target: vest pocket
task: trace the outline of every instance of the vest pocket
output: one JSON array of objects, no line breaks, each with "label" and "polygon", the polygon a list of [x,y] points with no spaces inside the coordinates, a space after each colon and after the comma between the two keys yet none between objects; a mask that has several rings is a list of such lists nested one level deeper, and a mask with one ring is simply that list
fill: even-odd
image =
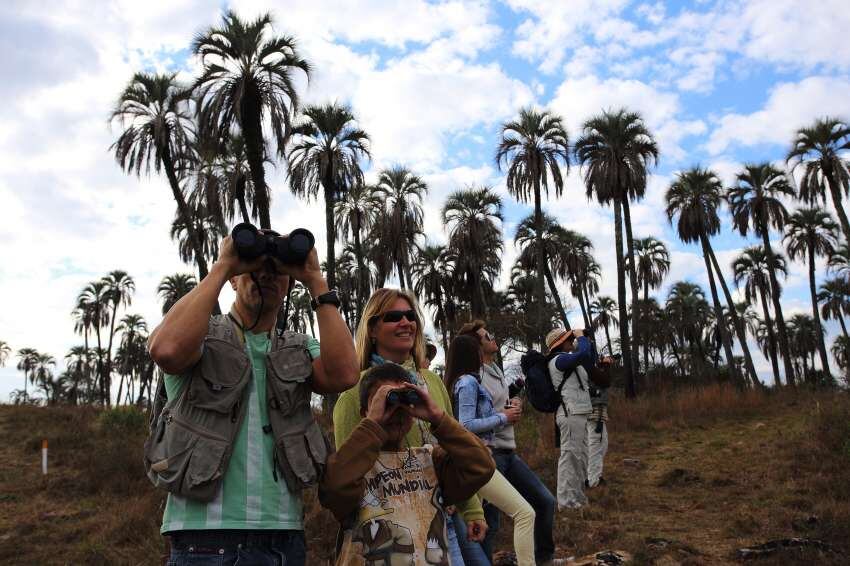
[{"label": "vest pocket", "polygon": [[145,448],[145,464],[148,476],[156,486],[161,487],[174,494],[201,501],[210,501],[214,496],[218,478],[223,474],[222,465],[228,444],[226,439],[189,422],[166,409],[161,415],[155,435],[151,436]]},{"label": "vest pocket", "polygon": [[293,348],[283,348],[269,354],[269,363],[267,364],[269,377],[268,381],[272,389],[274,399],[268,399],[273,409],[278,411],[284,416],[289,415],[305,405],[309,408],[311,393],[305,383],[312,373],[312,362],[308,352],[303,349],[293,351]]},{"label": "vest pocket", "polygon": [[240,398],[250,372],[250,362],[245,352],[225,340],[212,337],[207,337],[204,343],[204,354],[199,363],[193,368],[188,393],[188,402],[194,407],[228,414]]},{"label": "vest pocket", "polygon": [[313,422],[307,426],[306,430],[302,433],[280,435],[275,441],[275,457],[283,474],[290,491],[296,491],[315,484],[323,473],[325,464],[330,448],[317,423]]}]

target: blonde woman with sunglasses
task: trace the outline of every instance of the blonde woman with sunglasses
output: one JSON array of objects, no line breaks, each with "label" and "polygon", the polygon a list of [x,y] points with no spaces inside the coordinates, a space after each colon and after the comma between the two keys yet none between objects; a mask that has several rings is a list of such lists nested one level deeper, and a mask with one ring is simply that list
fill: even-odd
[{"label": "blonde woman with sunglasses", "polygon": [[[396,363],[406,369],[411,382],[419,386],[424,386],[434,401],[448,414],[454,414],[450,397],[440,377],[428,369],[422,315],[415,297],[412,293],[403,290],[383,288],[375,291],[368,301],[357,329],[355,339],[356,352],[362,376],[369,368],[388,362]],[[359,384],[341,394],[335,406],[333,414],[335,443],[338,448],[346,441],[361,419]],[[468,536],[471,541],[482,542],[487,529],[481,502],[476,496],[456,506],[468,527]],[[414,447],[437,443],[427,423],[417,421],[404,438],[407,447]],[[452,564],[463,564],[457,545],[452,550]],[[455,532],[449,521],[450,539]]]}]

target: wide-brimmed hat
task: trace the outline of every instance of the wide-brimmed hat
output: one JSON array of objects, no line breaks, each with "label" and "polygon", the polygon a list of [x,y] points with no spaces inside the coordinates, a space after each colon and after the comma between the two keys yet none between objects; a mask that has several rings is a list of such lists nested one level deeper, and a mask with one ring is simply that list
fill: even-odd
[{"label": "wide-brimmed hat", "polygon": [[561,327],[559,327],[550,331],[545,338],[547,349],[550,353],[555,348],[564,343],[565,341],[574,336],[573,330],[567,330]]}]

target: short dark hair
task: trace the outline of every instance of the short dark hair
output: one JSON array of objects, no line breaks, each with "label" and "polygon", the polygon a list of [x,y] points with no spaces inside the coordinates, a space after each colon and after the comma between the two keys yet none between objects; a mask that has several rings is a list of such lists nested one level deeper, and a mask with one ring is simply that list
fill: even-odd
[{"label": "short dark hair", "polygon": [[427,357],[429,361],[434,359],[436,357],[437,351],[437,346],[432,343],[427,343],[426,346],[426,357]]},{"label": "short dark hair", "polygon": [[394,381],[409,382],[410,380],[407,370],[398,364],[390,363],[385,363],[374,367],[367,372],[361,380],[360,384],[359,397],[361,410],[366,410],[368,406],[370,391],[377,385],[386,382]]},{"label": "short dark hair", "polygon": [[470,322],[465,323],[458,332],[458,335],[464,335],[473,336],[480,341],[480,336],[477,335],[479,329],[486,328],[486,322],[479,319],[477,319]]},{"label": "short dark hair", "polygon": [[480,340],[472,335],[466,334],[455,337],[450,344],[446,358],[445,382],[447,390],[450,396],[453,396],[453,388],[455,383],[459,377],[465,374],[479,374],[482,362]]}]

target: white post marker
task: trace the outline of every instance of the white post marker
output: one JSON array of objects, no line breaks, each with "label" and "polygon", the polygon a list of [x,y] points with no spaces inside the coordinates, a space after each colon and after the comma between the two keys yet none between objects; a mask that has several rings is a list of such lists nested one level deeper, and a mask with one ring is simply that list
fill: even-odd
[{"label": "white post marker", "polygon": [[47,469],[48,447],[48,442],[46,438],[42,442],[42,471],[43,475],[47,475]]}]

